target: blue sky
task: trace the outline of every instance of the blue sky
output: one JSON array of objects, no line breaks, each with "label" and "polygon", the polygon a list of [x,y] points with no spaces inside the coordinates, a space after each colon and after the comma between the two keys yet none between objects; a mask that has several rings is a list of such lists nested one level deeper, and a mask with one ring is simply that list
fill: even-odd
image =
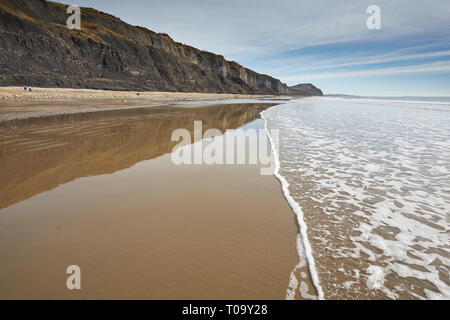
[{"label": "blue sky", "polygon": [[[154,31],[168,33],[174,40],[222,55],[258,72],[271,75],[290,85],[307,82],[315,84],[326,93],[339,93],[363,95],[396,96],[450,96],[450,1],[434,0],[347,0],[343,1],[329,0],[184,0],[157,1],[149,0],[72,0],[70,4],[92,7],[112,14],[131,24],[146,27]],[[381,10],[381,30],[369,30],[365,24],[368,17],[366,10],[369,5],[378,5]]]}]

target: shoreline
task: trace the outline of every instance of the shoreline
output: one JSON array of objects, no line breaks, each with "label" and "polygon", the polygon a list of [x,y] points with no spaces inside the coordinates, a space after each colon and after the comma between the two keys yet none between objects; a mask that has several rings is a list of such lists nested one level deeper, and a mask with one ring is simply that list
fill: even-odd
[{"label": "shoreline", "polygon": [[[173,128],[185,127],[195,119],[204,119],[206,128],[236,128],[253,121],[264,103],[202,107],[196,108],[158,107],[127,114],[90,113],[80,121],[57,121],[49,125],[43,117],[29,126],[14,129],[15,135],[23,131],[23,135],[6,139],[4,165],[4,180],[12,183],[1,192],[9,199],[8,192],[17,195],[15,203],[6,203],[0,214],[0,228],[5,240],[0,251],[8,263],[1,266],[5,291],[0,291],[1,297],[53,299],[57,298],[104,299],[110,298],[199,299],[286,299],[292,273],[297,271],[299,259],[297,250],[298,226],[295,215],[282,193],[279,181],[273,176],[260,176],[258,166],[174,166],[167,151],[171,149],[168,139]],[[64,268],[73,263],[80,265],[86,277],[83,291],[74,294],[58,284],[65,283]],[[36,245],[42,248],[38,257],[31,252]],[[12,131],[1,127],[6,138]],[[33,237],[21,237],[16,234],[33,234]],[[89,190],[100,190],[92,197]],[[297,289],[296,300],[303,297]],[[128,200],[124,201],[124,189]]]},{"label": "shoreline", "polygon": [[104,111],[120,110],[151,107],[174,106],[196,107],[206,105],[228,103],[238,103],[242,101],[249,102],[253,100],[264,102],[264,99],[287,100],[288,96],[284,97],[269,95],[226,94],[206,93],[162,92],[141,92],[80,89],[46,88],[33,88],[33,92],[25,92],[23,88],[17,87],[0,87],[0,123],[31,118]]},{"label": "shoreline", "polygon": [[[445,209],[448,205],[443,178],[446,172],[448,148],[442,142],[448,133],[448,114],[420,105],[412,105],[407,101],[398,108],[394,104],[386,106],[374,100],[368,105],[357,100],[324,103],[321,98],[288,103],[282,107],[269,108],[262,113],[270,129],[276,129],[283,132],[277,168],[284,179],[286,195],[290,194],[292,201],[308,230],[307,237],[315,263],[312,274],[318,274],[323,296],[328,299],[440,299],[449,296],[446,272],[448,265],[440,260],[447,256],[445,233],[448,228]],[[431,166],[424,170],[422,158],[432,159]],[[439,164],[439,169],[432,171],[434,163]],[[338,109],[345,117],[335,116]],[[427,208],[426,216],[422,208]]]},{"label": "shoreline", "polygon": [[[291,291],[287,293],[287,299],[290,294],[293,300],[297,292],[305,285],[308,287],[308,283],[303,280],[296,278],[295,273],[296,270],[302,268],[308,268],[310,277],[311,277],[310,282],[313,286],[314,290],[317,294],[313,299],[325,300],[323,290],[320,281],[311,245],[308,238],[307,230],[308,228],[304,219],[303,211],[300,205],[291,195],[289,189],[290,184],[285,177],[280,174],[279,146],[276,146],[270,133],[268,127],[268,123],[263,111],[260,115],[264,122],[264,128],[268,137],[270,142],[275,165],[273,175],[281,185],[281,191],[286,201],[292,210],[295,217],[296,217],[299,231],[297,239],[297,248],[299,256],[299,263],[290,275],[295,279],[290,285],[289,288]],[[270,108],[278,107],[280,105],[275,105]],[[302,296],[305,294],[300,291]]]}]

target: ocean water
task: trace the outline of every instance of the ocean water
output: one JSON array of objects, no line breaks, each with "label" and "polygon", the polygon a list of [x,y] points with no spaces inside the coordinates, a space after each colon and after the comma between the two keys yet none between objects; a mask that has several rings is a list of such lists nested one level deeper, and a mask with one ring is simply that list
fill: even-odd
[{"label": "ocean water", "polygon": [[[276,174],[282,182],[285,194],[298,217],[301,232],[299,252],[308,263],[320,297],[327,299],[364,299],[368,298],[393,299],[450,299],[450,235],[449,226],[450,204],[450,103],[443,101],[403,101],[368,99],[323,98],[297,99],[262,112],[268,130],[279,129],[279,143],[273,146],[278,153]],[[300,279],[291,279],[294,284]]]}]

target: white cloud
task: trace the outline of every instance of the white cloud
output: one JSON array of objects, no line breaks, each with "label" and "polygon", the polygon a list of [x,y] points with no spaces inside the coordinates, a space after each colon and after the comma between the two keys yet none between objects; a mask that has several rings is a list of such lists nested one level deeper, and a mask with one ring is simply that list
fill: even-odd
[{"label": "white cloud", "polygon": [[338,72],[330,72],[320,73],[304,74],[296,76],[288,77],[283,78],[284,81],[293,83],[305,81],[306,79],[310,80],[325,79],[337,78],[356,77],[366,76],[387,75],[397,74],[420,73],[445,73],[450,72],[450,62],[437,62],[425,64],[409,66],[397,67],[392,67],[375,69],[358,71]]},{"label": "white cloud", "polygon": [[334,59],[316,57],[310,56],[299,56],[282,59],[278,59],[272,63],[273,67],[271,71],[280,74],[286,75],[308,71],[324,70],[329,69],[349,67],[360,66],[367,66],[384,63],[399,62],[404,62],[421,59],[437,58],[441,58],[450,56],[450,50],[445,50],[415,53],[405,53],[406,50],[402,49],[383,54],[372,54],[369,52],[363,52],[334,58]]},{"label": "white cloud", "polygon": [[[347,0],[343,1],[327,0],[178,0],[159,1],[137,0],[125,2],[121,0],[71,0],[73,4],[94,7],[112,14],[131,24],[146,27],[154,31],[168,33],[174,40],[205,50],[224,55],[228,59],[237,61],[258,72],[269,74],[290,84],[317,81],[331,87],[333,91],[348,91],[348,82],[359,82],[357,77],[402,74],[449,73],[449,65],[444,62],[426,63],[422,60],[435,61],[448,59],[450,46],[450,1],[434,0]],[[373,3],[381,7],[381,30],[368,30],[366,26],[366,8]],[[391,63],[397,66],[375,66],[383,63]],[[417,81],[413,86],[423,88]],[[343,72],[338,72],[332,68],[341,68]],[[380,80],[376,87],[384,86]],[[405,64],[416,64],[406,68]],[[321,88],[330,91],[325,85]],[[322,52],[317,46],[323,46]],[[297,53],[289,55],[293,50]],[[339,80],[347,77],[347,81]]]},{"label": "white cloud", "polygon": [[430,30],[440,30],[442,37],[450,35],[448,24],[450,8],[450,1],[432,0],[413,1],[409,0],[377,0],[377,5],[381,6],[382,30],[370,31],[366,28],[366,8],[374,2],[370,0],[349,0],[345,1],[325,0],[207,0],[191,0],[151,1],[137,0],[125,3],[121,0],[72,0],[75,4],[93,6],[118,15],[127,22],[147,27],[153,30],[170,34],[175,40],[217,53],[223,54],[230,58],[242,58],[246,55],[261,55],[316,45],[361,40],[394,38],[403,35],[411,35]]}]

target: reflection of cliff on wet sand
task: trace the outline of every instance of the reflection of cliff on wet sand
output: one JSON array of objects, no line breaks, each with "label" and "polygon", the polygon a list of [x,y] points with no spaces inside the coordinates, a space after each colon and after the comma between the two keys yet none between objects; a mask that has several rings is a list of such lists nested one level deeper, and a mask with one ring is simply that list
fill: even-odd
[{"label": "reflection of cliff on wet sand", "polygon": [[259,113],[271,105],[236,104],[234,105],[222,105],[199,108],[157,107],[65,115],[31,119],[3,124],[0,128],[0,208],[4,208],[41,192],[53,189],[59,185],[81,177],[110,173],[132,166],[138,162],[157,157],[170,152],[177,143],[171,141],[172,131],[178,128],[185,128],[193,132],[194,121],[203,120],[203,129],[216,128],[222,131],[236,128],[259,117]]}]

